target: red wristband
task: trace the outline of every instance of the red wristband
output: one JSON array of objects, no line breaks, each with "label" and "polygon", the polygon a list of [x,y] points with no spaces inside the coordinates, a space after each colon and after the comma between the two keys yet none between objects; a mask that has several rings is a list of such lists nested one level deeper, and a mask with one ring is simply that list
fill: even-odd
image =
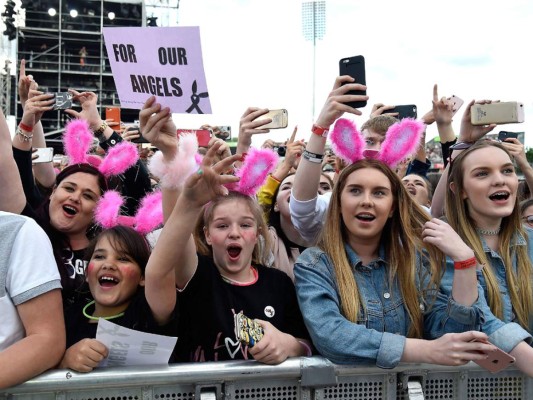
[{"label": "red wristband", "polygon": [[313,124],[311,129],[312,133],[313,133],[321,137],[326,138],[328,134],[329,130],[329,128],[326,128]]},{"label": "red wristband", "polygon": [[472,258],[462,261],[455,261],[454,264],[454,269],[457,270],[461,270],[468,269],[472,267],[477,265],[477,261],[476,257],[472,257]]},{"label": "red wristband", "polygon": [[20,121],[19,126],[22,130],[27,132],[31,132],[33,131],[33,127],[31,126],[29,126],[21,122]]}]

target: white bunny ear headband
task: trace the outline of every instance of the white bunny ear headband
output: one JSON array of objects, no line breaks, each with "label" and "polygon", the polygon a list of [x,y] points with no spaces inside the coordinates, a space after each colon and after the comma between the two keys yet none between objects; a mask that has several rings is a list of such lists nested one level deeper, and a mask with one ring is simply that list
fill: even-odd
[{"label": "white bunny ear headband", "polygon": [[405,118],[389,127],[386,133],[386,137],[382,144],[381,149],[376,153],[373,151],[365,150],[365,144],[364,137],[353,122],[347,119],[342,118],[337,120],[333,129],[330,135],[333,150],[335,154],[349,164],[351,164],[364,158],[374,158],[393,168],[401,161],[415,152],[419,144],[420,139],[425,127],[422,122],[409,118]]},{"label": "white bunny ear headband", "polygon": [[[202,158],[198,153],[198,142],[195,134],[184,134],[180,136],[178,152],[174,160],[168,163],[164,162],[162,152],[157,152],[151,159],[149,165],[149,169],[152,174],[160,179],[162,187],[175,188],[181,187],[189,176],[195,173],[198,169],[201,163]],[[249,196],[253,196],[264,183],[269,173],[273,171],[278,162],[278,155],[272,151],[267,149],[258,150],[252,148],[246,156],[241,167],[235,171],[235,175],[240,178],[239,182],[224,185],[231,191],[236,191]]]}]

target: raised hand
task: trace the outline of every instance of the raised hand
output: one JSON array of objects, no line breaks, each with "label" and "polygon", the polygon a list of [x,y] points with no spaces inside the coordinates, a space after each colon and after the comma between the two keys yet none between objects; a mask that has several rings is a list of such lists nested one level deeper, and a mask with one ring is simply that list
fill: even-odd
[{"label": "raised hand", "polygon": [[376,103],[378,104],[374,104],[370,115],[370,118],[372,118],[379,115],[391,115],[389,116],[397,117],[399,113],[397,112],[387,112],[387,111],[392,109],[396,106],[394,105],[385,105],[382,103]]},{"label": "raised hand", "polygon": [[216,154],[222,143],[218,140],[208,150],[202,161],[200,168],[186,180],[181,194],[186,198],[189,203],[201,207],[218,196],[228,194],[228,189],[223,185],[229,183],[236,182],[240,179],[236,176],[223,174],[225,170],[227,172],[234,162],[242,159],[242,156],[238,154],[226,158],[214,164]]},{"label": "raised hand", "polygon": [[126,141],[130,141],[130,142],[140,138],[140,133],[139,129],[136,128],[131,126],[127,126],[121,134],[122,138]]},{"label": "raised hand", "polygon": [[71,109],[64,110],[65,112],[75,118],[86,120],[89,125],[90,129],[94,131],[100,128],[103,122],[97,107],[97,103],[98,99],[97,95],[93,92],[79,92],[73,89],[69,89],[69,91],[73,96],[73,101],[77,101],[80,103],[82,110],[79,112],[75,110]]},{"label": "raised hand", "polygon": [[33,82],[33,75],[26,75],[25,64],[25,59],[22,59],[20,63],[19,71],[18,90],[19,98],[21,102],[22,108],[24,109],[26,101],[27,101],[31,82]]},{"label": "raised hand", "polygon": [[22,120],[23,123],[27,125],[32,126],[36,125],[40,120],[44,112],[47,111],[52,110],[54,102],[54,95],[50,93],[46,94],[42,92],[37,90],[37,84],[33,81],[30,85],[30,89],[28,95],[25,105]]},{"label": "raised hand", "polygon": [[108,356],[108,350],[105,345],[95,339],[83,339],[67,349],[63,358],[58,368],[68,368],[78,372],[89,372],[96,368],[101,361]]},{"label": "raised hand", "polygon": [[453,104],[450,100],[445,97],[441,97],[439,100],[438,91],[438,86],[436,83],[433,88],[433,98],[432,102],[433,110],[432,108],[433,116],[433,120],[439,125],[451,125],[454,112],[453,114]]},{"label": "raised hand", "polygon": [[498,125],[494,124],[477,126],[471,124],[471,107],[475,104],[489,104],[493,102],[490,100],[482,100],[478,101],[472,100],[467,105],[461,121],[461,125],[459,137],[459,141],[466,142],[475,142],[494,129]]},{"label": "raised hand", "polygon": [[296,168],[298,164],[300,158],[305,148],[305,143],[299,140],[295,141],[295,137],[297,132],[297,127],[295,127],[291,136],[286,144],[286,153],[283,162],[285,164],[290,168]]},{"label": "raised hand", "polygon": [[140,129],[145,138],[156,147],[162,151],[165,157],[173,158],[177,150],[178,143],[177,138],[176,127],[172,119],[172,115],[168,107],[162,108],[160,104],[156,102],[155,96],[151,96],[145,103],[139,115]]},{"label": "raised hand", "polygon": [[250,107],[249,106],[241,117],[239,123],[239,133],[238,140],[241,145],[246,146],[251,146],[252,135],[259,134],[268,133],[271,131],[260,127],[273,121],[270,119],[255,120],[259,117],[268,113],[270,109],[264,108]]},{"label": "raised hand", "polygon": [[468,247],[461,238],[449,224],[437,218],[434,218],[424,224],[422,235],[423,241],[431,244],[440,249],[443,253],[451,258],[455,261],[462,261],[474,257],[474,251]]},{"label": "raised hand", "polygon": [[355,108],[350,107],[345,103],[357,101],[364,101],[368,100],[368,96],[358,95],[352,95],[346,94],[350,91],[357,90],[366,90],[366,86],[354,82],[353,78],[347,75],[343,75],[336,78],[332,91],[330,92],[326,101],[316,121],[316,125],[326,128],[330,127],[336,119],[340,118],[345,113],[349,113],[357,115],[362,115],[361,111]]},{"label": "raised hand", "polygon": [[524,145],[516,138],[507,138],[502,144],[509,152],[513,157],[517,163],[520,168],[525,166],[529,166],[529,163],[527,159]]}]

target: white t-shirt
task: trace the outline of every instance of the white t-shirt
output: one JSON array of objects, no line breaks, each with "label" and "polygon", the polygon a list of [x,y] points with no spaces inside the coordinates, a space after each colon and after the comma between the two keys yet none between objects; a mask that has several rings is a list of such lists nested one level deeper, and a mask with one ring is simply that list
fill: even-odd
[{"label": "white t-shirt", "polygon": [[0,325],[0,351],[25,337],[25,330],[17,311],[16,306],[55,289],[61,289],[60,277],[49,238],[39,225],[31,218],[5,212],[0,212],[0,314],[2,318]]}]

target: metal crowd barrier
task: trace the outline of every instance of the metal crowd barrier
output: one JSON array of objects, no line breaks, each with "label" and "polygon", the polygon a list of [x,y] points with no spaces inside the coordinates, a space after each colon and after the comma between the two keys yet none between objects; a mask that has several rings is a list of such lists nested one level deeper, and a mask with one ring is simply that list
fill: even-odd
[{"label": "metal crowd barrier", "polygon": [[432,399],[445,400],[468,399],[521,400],[533,399],[533,379],[510,367],[494,375],[472,363],[459,367],[447,367],[424,364],[403,364],[394,369],[386,370],[373,367],[358,367],[336,365],[321,357],[292,358],[277,366],[269,366],[252,361],[212,362],[163,366],[115,368],[101,369],[85,374],[64,370],[51,371],[25,383],[0,392],[0,400],[42,400],[198,400],[247,400],[251,399],[272,400],[313,400],[340,399],[383,400],[387,399],[412,400]]}]

